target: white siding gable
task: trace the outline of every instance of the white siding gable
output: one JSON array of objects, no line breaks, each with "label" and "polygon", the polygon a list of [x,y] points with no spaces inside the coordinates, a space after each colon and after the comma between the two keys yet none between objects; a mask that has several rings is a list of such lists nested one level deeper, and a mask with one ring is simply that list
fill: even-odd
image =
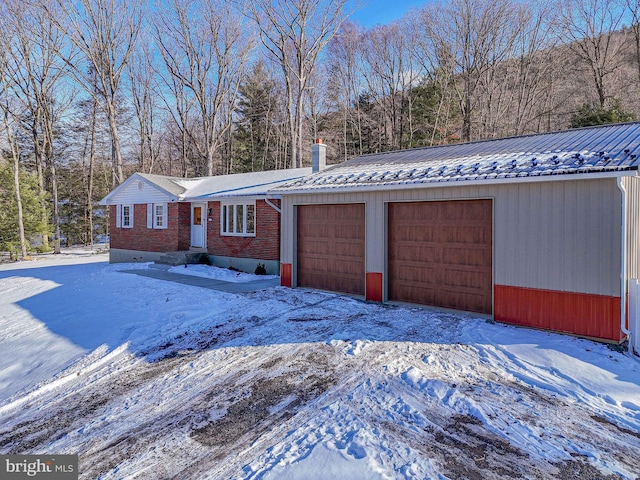
[{"label": "white siding gable", "polygon": [[171,196],[140,178],[131,177],[122,187],[109,198],[109,204],[136,204],[159,203],[168,203],[176,200]]}]

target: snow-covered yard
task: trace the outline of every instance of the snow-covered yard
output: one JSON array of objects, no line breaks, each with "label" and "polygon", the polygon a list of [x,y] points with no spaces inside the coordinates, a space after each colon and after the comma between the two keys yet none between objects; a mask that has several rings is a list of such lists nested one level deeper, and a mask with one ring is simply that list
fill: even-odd
[{"label": "snow-covered yard", "polygon": [[427,309],[378,305],[324,292],[278,288],[236,295],[118,272],[143,266],[107,264],[104,255],[72,255],[0,267],[0,453],[79,453],[81,478],[210,479],[344,479],[639,478],[640,466],[640,362],[604,345],[570,337],[493,324],[470,315],[446,313]]}]

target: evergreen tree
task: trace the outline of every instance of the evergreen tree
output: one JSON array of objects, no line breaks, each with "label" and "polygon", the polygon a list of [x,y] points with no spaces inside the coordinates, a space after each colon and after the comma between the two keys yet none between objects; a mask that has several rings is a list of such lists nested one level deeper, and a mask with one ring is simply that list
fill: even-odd
[{"label": "evergreen tree", "polygon": [[[0,203],[3,207],[0,211],[0,249],[9,251],[13,254],[18,252],[20,243],[18,225],[17,208],[13,177],[14,173],[10,162],[0,159]],[[22,203],[25,237],[31,240],[31,244],[36,248],[40,246],[38,239],[42,236],[51,234],[51,225],[44,223],[43,218],[48,218],[50,214],[43,215],[42,208],[43,202],[37,177],[28,173],[21,168],[19,174],[20,196]]]},{"label": "evergreen tree", "polygon": [[611,107],[603,107],[598,104],[587,103],[582,106],[578,112],[571,116],[570,128],[574,128],[625,122],[634,120],[635,116],[631,113],[623,110],[619,100],[615,99]]},{"label": "evergreen tree", "polygon": [[[456,109],[456,104],[452,101],[447,101],[443,94],[441,86],[435,82],[429,81],[412,88],[409,95],[404,99],[407,104],[410,96],[412,105],[405,105],[405,109],[411,108],[412,113],[411,117],[412,121],[411,125],[406,125],[403,131],[410,132],[405,136],[411,140],[411,144],[407,145],[405,140],[402,145],[402,148],[407,148],[436,145],[444,143],[446,139],[446,132],[437,126],[439,115],[444,116],[443,111],[450,112]],[[404,118],[405,124],[408,118]]]},{"label": "evergreen tree", "polygon": [[277,156],[278,143],[276,137],[277,131],[276,127],[282,110],[282,106],[279,100],[277,83],[270,75],[262,61],[255,64],[249,77],[241,85],[239,91],[240,95],[237,112],[239,116],[236,125],[234,139],[236,164],[235,171],[240,172],[263,171],[277,168]]}]

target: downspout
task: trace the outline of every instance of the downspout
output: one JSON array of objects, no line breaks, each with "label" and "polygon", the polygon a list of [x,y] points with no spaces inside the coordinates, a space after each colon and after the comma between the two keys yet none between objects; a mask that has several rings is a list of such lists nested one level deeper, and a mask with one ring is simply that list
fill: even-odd
[{"label": "downspout", "polygon": [[[622,212],[621,231],[621,270],[620,289],[621,293],[620,316],[620,330],[626,335],[630,336],[630,331],[626,326],[626,313],[627,291],[627,283],[626,279],[627,275],[627,193],[622,181],[622,177],[617,177],[617,185],[621,193],[621,208]],[[629,348],[632,348],[630,340],[629,342]]]},{"label": "downspout", "polygon": [[281,214],[281,208],[271,202],[269,198],[265,197],[264,199],[265,203],[266,203],[280,214]]}]

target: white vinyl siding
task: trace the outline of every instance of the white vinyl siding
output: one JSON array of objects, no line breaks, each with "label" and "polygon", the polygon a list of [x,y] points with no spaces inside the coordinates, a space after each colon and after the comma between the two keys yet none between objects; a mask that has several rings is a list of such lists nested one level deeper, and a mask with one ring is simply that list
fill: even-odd
[{"label": "white vinyl siding", "polygon": [[137,204],[160,203],[165,203],[175,201],[171,196],[156,187],[141,180],[133,178],[122,185],[122,188],[111,199],[111,203],[122,204]]},{"label": "white vinyl siding", "polygon": [[167,203],[148,203],[147,206],[147,228],[152,229],[166,229],[168,221],[167,214]]},{"label": "white vinyl siding", "polygon": [[221,234],[234,236],[255,236],[255,203],[248,203],[223,204],[221,210]]}]

